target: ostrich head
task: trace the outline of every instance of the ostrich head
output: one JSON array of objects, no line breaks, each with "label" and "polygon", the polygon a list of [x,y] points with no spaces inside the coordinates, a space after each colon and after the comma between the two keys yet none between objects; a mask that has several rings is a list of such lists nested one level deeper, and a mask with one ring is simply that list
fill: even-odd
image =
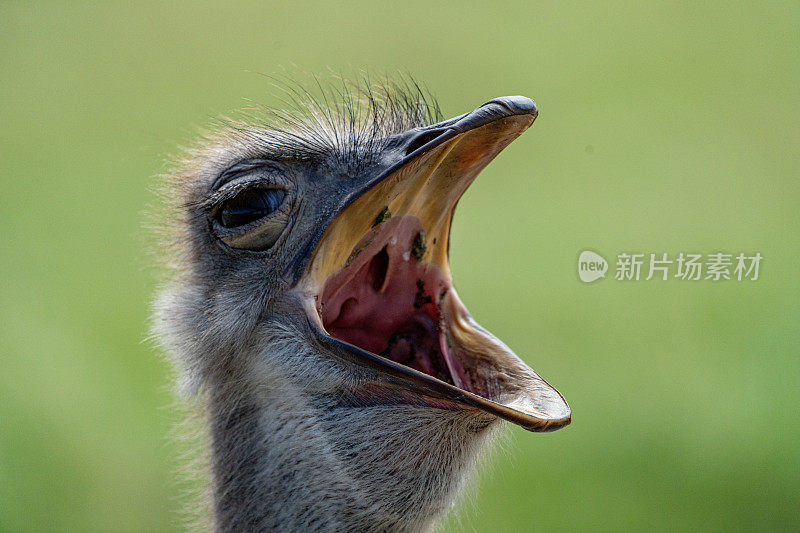
[{"label": "ostrich head", "polygon": [[200,394],[209,430],[211,488],[215,526],[221,530],[428,530],[448,511],[501,418],[533,431],[551,431],[570,423],[570,410],[562,396],[500,341],[473,320],[454,289],[448,262],[449,232],[456,202],[481,170],[536,119],[537,109],[532,100],[519,96],[494,99],[467,113],[441,122],[437,109],[419,90],[395,86],[340,93],[337,102],[310,100],[305,108],[289,114],[271,113],[271,120],[230,124],[194,151],[166,185],[173,216],[168,224],[174,238],[173,275],[157,302],[156,329],[166,351],[173,356],[185,389]]}]

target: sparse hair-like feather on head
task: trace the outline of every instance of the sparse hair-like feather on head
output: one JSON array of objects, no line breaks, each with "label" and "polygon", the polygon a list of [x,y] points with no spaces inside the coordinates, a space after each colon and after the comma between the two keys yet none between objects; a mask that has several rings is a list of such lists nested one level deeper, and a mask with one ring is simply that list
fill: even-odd
[{"label": "sparse hair-like feather on head", "polygon": [[348,170],[355,171],[371,161],[371,157],[380,151],[381,143],[391,135],[432,124],[441,120],[442,114],[436,99],[411,77],[387,78],[375,83],[366,77],[356,81],[340,77],[327,84],[314,77],[316,91],[312,92],[294,79],[274,79],[273,85],[280,96],[283,107],[255,105],[238,120],[227,120],[222,123],[233,136],[242,135],[255,142],[274,158],[306,160],[331,159]]}]

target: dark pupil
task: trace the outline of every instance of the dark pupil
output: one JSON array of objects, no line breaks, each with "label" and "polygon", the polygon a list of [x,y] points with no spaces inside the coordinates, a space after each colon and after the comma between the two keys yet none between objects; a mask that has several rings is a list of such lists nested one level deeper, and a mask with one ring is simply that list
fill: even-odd
[{"label": "dark pupil", "polygon": [[245,225],[264,217],[275,211],[282,204],[285,194],[283,190],[275,189],[252,189],[241,192],[233,198],[224,202],[217,216],[219,222],[223,227],[231,228]]}]

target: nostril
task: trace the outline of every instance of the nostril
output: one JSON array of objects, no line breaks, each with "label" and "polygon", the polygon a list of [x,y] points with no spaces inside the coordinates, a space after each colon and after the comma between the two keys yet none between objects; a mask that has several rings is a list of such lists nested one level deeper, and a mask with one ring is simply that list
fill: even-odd
[{"label": "nostril", "polygon": [[369,268],[369,276],[372,287],[376,291],[380,291],[385,282],[389,264],[389,258],[387,248],[383,247],[371,260]]},{"label": "nostril", "polygon": [[420,134],[412,140],[406,149],[406,155],[410,155],[418,149],[434,139],[438,137],[447,130],[432,130]]}]

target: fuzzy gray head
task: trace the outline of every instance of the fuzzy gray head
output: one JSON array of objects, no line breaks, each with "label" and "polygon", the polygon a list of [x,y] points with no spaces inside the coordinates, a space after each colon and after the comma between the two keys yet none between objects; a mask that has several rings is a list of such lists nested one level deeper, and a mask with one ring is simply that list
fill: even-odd
[{"label": "fuzzy gray head", "polygon": [[560,395],[501,343],[472,320],[452,287],[447,256],[450,223],[457,200],[479,171],[503,148],[532,123],[538,111],[530,100],[518,96],[492,100],[472,112],[441,122],[437,105],[414,84],[371,87],[344,84],[341,90],[324,92],[315,99],[297,88],[292,113],[264,110],[262,119],[227,124],[189,155],[164,188],[171,213],[167,223],[174,274],[163,290],[156,305],[156,332],[181,373],[184,391],[205,395],[212,450],[212,473],[216,524],[222,529],[428,529],[450,507],[478,453],[500,417],[537,431],[556,429],[569,422],[569,410]]},{"label": "fuzzy gray head", "polygon": [[[278,293],[291,285],[319,232],[347,197],[348,189],[336,182],[353,183],[354,177],[375,174],[388,165],[384,152],[391,150],[391,136],[425,126],[439,118],[439,106],[414,83],[357,86],[346,82],[339,88],[332,88],[316,97],[290,84],[284,90],[293,100],[289,110],[262,109],[240,121],[220,120],[218,130],[206,134],[166,178],[161,192],[167,207],[162,232],[165,254],[174,276],[157,306],[157,330],[165,340],[175,337],[179,345],[168,345],[168,351],[175,355],[187,391],[196,391],[217,366],[234,357]],[[215,210],[242,190],[250,186],[279,187],[286,197],[277,217],[262,237],[267,241],[280,239],[270,246],[255,244],[250,249],[229,247],[223,238],[231,232],[214,220]],[[187,326],[191,331],[174,335]],[[193,345],[199,349],[195,354],[189,350]]]}]

